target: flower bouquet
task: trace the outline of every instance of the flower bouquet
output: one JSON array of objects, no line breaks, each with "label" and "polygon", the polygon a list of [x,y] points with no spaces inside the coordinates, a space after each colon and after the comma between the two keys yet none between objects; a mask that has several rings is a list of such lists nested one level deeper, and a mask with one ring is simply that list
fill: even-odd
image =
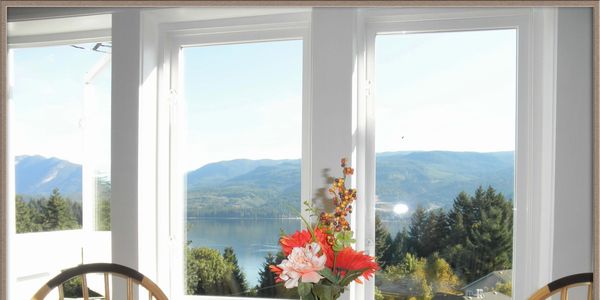
[{"label": "flower bouquet", "polygon": [[374,258],[361,251],[354,250],[351,244],[355,242],[349,223],[346,218],[352,211],[352,204],[356,199],[356,189],[346,189],[345,183],[347,175],[352,175],[354,171],[351,167],[346,167],[346,159],[341,159],[341,165],[343,172],[343,176],[335,179],[328,191],[331,195],[335,211],[331,213],[320,211],[307,202],[305,204],[312,217],[318,217],[318,222],[313,227],[304,219],[307,229],[301,231],[297,231],[293,234],[281,237],[279,242],[286,257],[279,265],[270,265],[271,271],[277,275],[276,282],[283,282],[287,289],[298,288],[298,293],[303,300],[330,300],[337,299],[343,292],[346,286],[353,281],[361,283],[360,276],[367,280],[380,268]]}]

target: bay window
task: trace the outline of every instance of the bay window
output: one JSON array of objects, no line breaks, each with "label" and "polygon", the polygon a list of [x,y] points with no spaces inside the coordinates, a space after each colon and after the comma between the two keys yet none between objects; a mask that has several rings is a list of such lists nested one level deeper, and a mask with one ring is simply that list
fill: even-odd
[{"label": "bay window", "polygon": [[[502,222],[514,232],[504,236],[512,247],[513,284],[512,298],[521,299],[552,278],[552,244],[553,213],[554,195],[555,100],[552,63],[556,55],[554,45],[556,9],[461,9],[402,8],[381,10],[374,8],[216,8],[113,9],[110,39],[62,43],[66,50],[100,56],[86,70],[84,99],[105,99],[82,109],[86,122],[72,124],[86,128],[80,135],[85,150],[82,159],[83,226],[102,231],[110,228],[111,251],[105,250],[107,259],[136,268],[155,281],[173,299],[297,298],[296,294],[269,285],[272,276],[264,266],[279,261],[277,240],[280,228],[289,233],[302,227],[295,210],[302,211],[306,199],[319,205],[328,199],[322,192],[339,167],[339,159],[346,156],[356,171],[348,183],[359,191],[351,222],[356,239],[355,249],[380,256],[378,211],[394,216],[417,209],[418,197],[433,197],[421,211],[432,220],[440,207],[450,210],[457,189],[434,195],[411,193],[402,182],[408,177],[417,182],[409,167],[419,168],[415,160],[395,164],[389,151],[439,150],[512,151],[481,158],[484,167],[502,179],[480,185],[494,184],[511,202],[503,207],[512,214]],[[371,299],[385,289],[381,272],[372,280],[351,286],[342,299]],[[479,177],[481,169],[466,175],[430,166],[445,163],[455,164],[463,157],[439,158],[427,166],[431,182],[453,176]],[[408,218],[394,221],[399,242],[410,228]],[[218,266],[221,277],[208,276],[202,261]],[[469,193],[476,193],[476,187],[459,180],[449,182]],[[85,209],[86,198],[100,199],[98,212]],[[468,138],[488,147],[468,148],[464,132],[472,130]],[[505,89],[487,94],[473,86],[481,84],[493,89],[499,85]],[[503,99],[499,105],[474,101],[477,97]],[[475,107],[484,109],[496,119],[468,112]],[[461,58],[469,63],[451,61],[464,49],[474,52]],[[458,71],[468,73],[462,82],[450,82]],[[40,105],[50,105],[43,94],[32,98]],[[26,65],[16,48],[14,66]],[[9,139],[12,148],[19,146],[21,135]],[[64,103],[65,115],[76,106],[72,103]],[[20,117],[16,102],[10,118]],[[12,293],[20,276],[12,274]],[[18,79],[10,101],[17,100]],[[61,108],[51,107],[46,111],[56,115]],[[14,221],[12,239],[19,239]],[[17,248],[12,248],[10,258],[18,257]],[[435,254],[432,249],[414,260]],[[451,67],[435,69],[450,61]],[[502,138],[483,137],[486,132]],[[449,48],[460,40],[462,47]],[[397,296],[392,288],[386,296]],[[25,45],[15,37],[13,44]],[[110,59],[99,51],[111,52]],[[394,168],[384,179],[382,173]],[[455,217],[444,213],[445,220]]]}]

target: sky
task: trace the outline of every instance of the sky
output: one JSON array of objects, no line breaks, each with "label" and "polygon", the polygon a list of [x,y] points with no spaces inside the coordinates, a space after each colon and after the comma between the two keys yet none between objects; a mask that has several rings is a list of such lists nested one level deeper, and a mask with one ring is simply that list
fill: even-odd
[{"label": "sky", "polygon": [[301,157],[302,124],[302,41],[285,41],[185,48],[183,52],[183,66],[186,132],[186,165],[193,169],[210,162],[242,158],[251,159],[296,159]]},{"label": "sky", "polygon": [[[493,151],[514,150],[515,131],[516,55],[516,30],[381,35],[376,38],[375,69],[376,152],[410,150]],[[302,40],[184,48],[183,55],[182,113],[177,118],[182,125],[187,169],[194,169],[211,162],[241,158],[297,159],[301,156],[302,74]],[[11,143],[14,155],[34,154],[65,159],[79,164],[83,158],[83,123],[94,132],[94,141],[88,143],[95,154],[110,159],[105,153],[110,150],[110,67],[103,71],[94,83],[98,104],[93,111],[97,112],[96,118],[83,118],[83,75],[103,57],[101,53],[77,49],[69,46],[14,49]]]},{"label": "sky", "polygon": [[[76,163],[82,163],[84,151],[93,157],[99,168],[106,170],[110,164],[110,63],[90,82],[88,94],[84,103],[84,76],[108,54],[89,50],[94,44],[77,45],[87,50],[68,46],[60,46],[12,49],[11,88],[11,111],[10,130],[11,151],[16,155],[39,155],[64,159]],[[91,112],[84,118],[84,110]],[[84,131],[91,133],[84,136]]]},{"label": "sky", "polygon": [[375,48],[375,86],[376,152],[423,150],[474,151],[485,152],[515,150],[516,78],[516,30],[500,30],[383,35],[377,37]]}]

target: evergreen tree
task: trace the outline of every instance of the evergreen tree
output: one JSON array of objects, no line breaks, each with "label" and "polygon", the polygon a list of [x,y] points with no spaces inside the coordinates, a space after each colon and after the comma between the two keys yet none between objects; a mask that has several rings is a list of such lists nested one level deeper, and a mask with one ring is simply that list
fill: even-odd
[{"label": "evergreen tree", "polygon": [[408,232],[405,227],[403,230],[398,232],[392,242],[389,248],[390,257],[389,264],[391,265],[395,265],[399,264],[408,252],[408,241],[409,237]]},{"label": "evergreen tree", "polygon": [[436,252],[440,252],[445,247],[444,243],[449,233],[449,226],[445,212],[441,209],[434,210],[427,212],[422,207],[418,207],[411,217],[408,234],[408,251],[419,257],[427,257]]},{"label": "evergreen tree", "polygon": [[465,193],[461,193],[454,201],[453,209],[449,214],[450,237],[443,255],[454,267],[457,272],[467,281],[472,281],[493,271],[511,268],[512,246],[512,203],[506,200],[502,194],[497,192],[490,186],[486,191],[480,186],[475,192],[474,196],[470,197]]},{"label": "evergreen tree", "polygon": [[392,252],[392,248],[391,247],[393,243],[391,236],[387,229],[381,220],[379,214],[376,214],[375,223],[375,235],[376,239],[375,248],[376,257],[377,261],[383,269],[387,265],[391,262]]},{"label": "evergreen tree", "polygon": [[44,218],[43,229],[47,231],[58,230],[62,230],[75,229],[79,227],[74,216],[73,215],[69,204],[60,194],[59,190],[55,188],[52,193],[48,201],[46,206]]},{"label": "evergreen tree", "polygon": [[472,201],[470,196],[466,192],[461,192],[454,200],[453,204],[453,208],[448,214],[448,223],[450,230],[450,240],[459,241],[465,240],[467,237],[467,228],[471,228],[473,221],[475,218],[474,214],[475,214]]},{"label": "evergreen tree", "polygon": [[34,199],[30,200],[28,204],[33,215],[33,221],[38,227],[39,225],[39,231],[43,231],[43,226],[45,222],[45,217],[47,213],[47,206],[48,200],[44,198],[37,198],[39,199]]},{"label": "evergreen tree", "polygon": [[278,252],[276,257],[269,252],[265,258],[265,261],[262,265],[259,271],[259,282],[256,288],[257,292],[257,296],[263,298],[279,298],[298,299],[299,297],[296,289],[287,289],[281,284],[276,283],[276,275],[272,273],[269,267],[271,265],[276,265],[280,264],[284,257],[282,252]]},{"label": "evergreen tree", "polygon": [[70,209],[72,215],[77,225],[79,225],[78,227],[79,229],[82,225],[82,217],[83,219],[82,212],[82,207],[81,203],[69,200],[70,199],[65,199]]},{"label": "evergreen tree", "polygon": [[16,195],[16,227],[17,233],[37,232],[41,230],[41,226],[35,222],[37,218],[36,213],[30,206],[30,205],[23,200],[22,196]]},{"label": "evergreen tree", "polygon": [[238,262],[237,258],[232,247],[226,247],[224,250],[223,256],[226,262],[232,265],[232,276],[233,280],[232,285],[232,291],[234,295],[245,295],[248,291],[248,284],[245,275],[240,268]]},{"label": "evergreen tree", "polygon": [[470,236],[467,251],[471,253],[474,267],[469,271],[471,279],[477,278],[495,270],[509,269],[512,265],[511,261],[512,253],[512,204],[504,199],[503,194],[497,194],[493,188],[489,187],[479,199],[477,193],[473,202],[475,206],[479,208],[479,213],[477,222],[473,226]]},{"label": "evergreen tree", "polygon": [[448,231],[447,226],[448,228],[446,213],[441,209],[435,209],[437,210],[432,210],[426,213],[426,219],[424,229],[424,233],[421,238],[421,251],[419,254],[420,257],[428,257],[436,252],[440,252],[445,245],[445,240],[447,239]]},{"label": "evergreen tree", "polygon": [[436,244],[434,252],[440,252],[444,248],[447,241],[449,237],[451,232],[449,220],[447,215],[444,210],[439,209],[433,213],[434,223],[434,227],[433,231],[434,237],[433,242]]},{"label": "evergreen tree", "polygon": [[265,258],[265,262],[263,263],[259,272],[259,283],[257,287],[257,295],[260,297],[275,298],[277,295],[276,287],[275,276],[271,271],[269,267],[271,265],[276,265],[276,257],[269,252]]},{"label": "evergreen tree", "polygon": [[425,252],[424,246],[425,238],[427,231],[427,214],[424,208],[419,205],[413,214],[412,214],[408,232],[409,235],[408,240],[408,249],[410,253],[412,253],[418,257],[424,257],[423,253]]}]

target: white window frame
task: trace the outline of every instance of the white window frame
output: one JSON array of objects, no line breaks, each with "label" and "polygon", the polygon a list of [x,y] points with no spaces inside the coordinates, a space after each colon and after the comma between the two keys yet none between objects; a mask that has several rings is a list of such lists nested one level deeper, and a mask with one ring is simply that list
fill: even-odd
[{"label": "white window frame", "polygon": [[[15,290],[21,281],[21,289],[27,281],[31,281],[28,287],[38,287],[54,275],[52,271],[61,271],[54,268],[62,261],[68,260],[79,263],[97,259],[93,255],[87,256],[83,249],[98,249],[110,243],[111,239],[111,231],[96,231],[96,199],[94,194],[95,188],[92,171],[88,168],[93,157],[84,153],[82,164],[82,229],[26,233],[16,233],[15,181],[14,155],[11,145],[10,133],[7,142],[9,160],[7,165],[8,182],[7,197],[8,201],[7,206],[8,240],[13,242],[8,243],[8,292],[9,298],[18,298],[24,295],[16,296],[23,291]],[[56,18],[47,20],[17,21],[11,24],[18,35],[8,37],[9,64],[13,63],[13,49],[58,46],[66,46],[75,44],[111,41],[110,17],[103,15],[88,17],[78,17]],[[23,261],[16,258],[17,255],[25,255],[23,251],[39,248],[35,246],[42,244],[50,245],[58,245],[76,240],[82,249],[69,252],[78,254],[70,257],[62,255],[60,260],[43,260],[47,262],[26,270],[30,272],[37,270],[44,269],[44,271],[20,277],[15,269],[14,262]],[[81,79],[83,95],[83,100],[90,96],[88,85],[98,73],[104,69],[110,62],[111,57],[105,57],[90,69]],[[9,134],[11,125],[11,120],[14,116],[12,105],[13,98],[11,91],[13,83],[9,82],[8,120]],[[78,29],[76,25],[86,18],[88,22],[87,26],[92,28]],[[54,31],[50,26],[58,26],[57,32],[47,32],[40,34],[31,34],[38,30]],[[83,117],[89,113],[84,108]],[[23,245],[26,249],[16,249]],[[106,249],[110,258],[110,248]],[[84,136],[84,144],[88,142]],[[11,74],[8,81],[13,79]],[[21,32],[28,33],[21,36]]]},{"label": "white window frame", "polygon": [[[135,205],[120,201],[118,209],[130,215],[137,212],[135,228],[113,236],[113,254],[119,254],[118,262],[123,260],[157,282],[172,299],[245,299],[240,297],[182,296],[183,292],[183,192],[172,187],[183,186],[183,182],[171,175],[181,173],[176,160],[176,131],[171,131],[172,114],[177,111],[178,79],[177,55],[182,45],[219,44],[303,38],[302,200],[312,199],[316,188],[322,188],[322,167],[329,168],[335,176],[338,155],[351,154],[351,162],[358,172],[352,178],[352,185],[358,188],[359,195],[352,221],[357,240],[356,248],[374,255],[374,190],[375,184],[373,96],[371,92],[374,33],[385,32],[486,28],[519,28],[518,120],[517,139],[515,239],[513,261],[514,299],[522,299],[552,279],[554,185],[556,8],[487,9],[459,8],[407,8],[389,9],[341,8],[343,24],[334,29],[336,33],[348,33],[343,42],[354,41],[354,49],[344,49],[343,58],[335,59],[334,72],[329,72],[326,66],[311,63],[327,61],[331,45],[322,46],[339,12],[332,8],[314,8],[292,13],[280,7],[277,13],[263,13],[260,8],[246,8],[243,13],[232,13],[223,7],[197,10],[182,9],[169,14],[169,9],[122,11],[116,29],[121,43],[141,48],[137,54],[127,52],[127,59],[139,61],[142,67],[123,74],[113,74],[113,80],[139,86],[139,99],[120,107],[139,111],[138,128],[135,132],[121,127],[131,124],[121,117],[113,119],[112,138],[121,131],[133,144],[137,139],[138,153],[129,152],[130,145],[113,145],[113,168],[119,166],[115,158],[125,161],[137,161],[137,178],[124,179],[123,186],[131,186],[131,190],[120,191],[119,198],[136,194]],[[372,299],[375,285],[372,279],[364,285],[351,285],[350,292],[344,293],[343,299]],[[333,74],[339,80],[325,81],[337,84],[334,92],[318,82]],[[342,107],[332,120],[326,119],[322,110],[337,106]],[[141,40],[131,39],[120,32],[125,26],[138,33]],[[341,134],[328,144],[331,137],[319,132],[334,122],[336,128],[324,132]],[[113,95],[130,96],[129,91],[113,90]],[[115,171],[132,175],[127,165]],[[9,215],[14,217],[14,202],[9,203]],[[43,46],[49,41],[47,37],[37,41]],[[65,35],[70,40],[87,36],[83,36]],[[131,80],[136,71],[140,74],[139,80]],[[211,16],[207,18],[207,14],[222,14],[222,18]],[[332,149],[312,149],[326,145]],[[199,18],[195,16],[197,12],[206,14]],[[114,220],[122,225],[127,220]]]},{"label": "white window frame", "polygon": [[308,80],[311,68],[310,61],[310,41],[309,12],[290,13],[196,21],[176,22],[154,24],[159,38],[158,80],[157,127],[158,132],[157,143],[157,176],[156,199],[170,199],[166,201],[157,201],[157,211],[169,211],[168,217],[157,214],[157,252],[156,261],[160,285],[173,299],[218,299],[239,300],[256,298],[239,297],[199,296],[185,295],[185,259],[184,255],[185,231],[184,174],[185,166],[179,160],[182,149],[180,133],[183,126],[184,104],[179,100],[182,83],[180,79],[181,71],[179,66],[182,47],[248,43],[257,42],[294,40],[303,40],[302,135],[301,183],[301,199],[310,199],[310,190],[307,184],[311,177],[309,166],[311,160],[310,141],[310,85]]},{"label": "white window frame", "polygon": [[[374,105],[374,66],[375,35],[380,34],[411,32],[454,31],[517,28],[517,89],[515,159],[515,189],[513,261],[513,299],[523,299],[552,279],[552,264],[554,205],[555,109],[556,22],[557,8],[473,9],[448,8],[428,9],[407,9],[364,10],[361,17],[363,26],[360,40],[364,45],[364,56],[359,58],[359,74],[365,80],[359,80],[358,127],[362,140],[358,142],[357,156],[358,166],[364,167],[364,172],[358,172],[357,183],[359,190],[365,190],[367,221],[362,228],[373,254],[375,235],[374,222],[375,214],[375,124]],[[373,282],[365,290],[365,299],[373,298]]]}]

